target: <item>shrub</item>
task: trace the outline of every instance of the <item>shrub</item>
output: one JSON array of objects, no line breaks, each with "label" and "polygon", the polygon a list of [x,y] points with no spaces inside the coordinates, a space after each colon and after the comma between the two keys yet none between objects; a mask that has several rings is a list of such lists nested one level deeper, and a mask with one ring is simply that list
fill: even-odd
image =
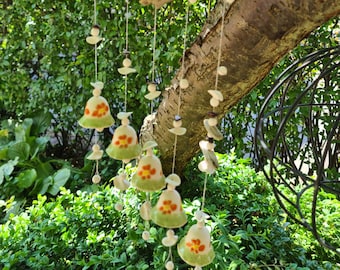
[{"label": "shrub", "polygon": [[[138,208],[145,194],[129,189],[123,196],[110,186],[98,186],[96,192],[79,191],[75,194],[63,188],[61,194],[50,201],[40,194],[31,207],[19,215],[12,215],[6,223],[0,226],[0,269],[9,269],[163,269],[169,250],[161,245],[161,240],[165,234],[165,230],[151,223],[151,239],[146,242],[140,238],[144,227]],[[282,225],[282,214],[271,194],[270,187],[262,175],[247,166],[247,160],[239,159],[232,155],[219,155],[221,165],[215,176],[209,178],[205,211],[212,217],[206,224],[212,228],[212,241],[216,255],[215,261],[204,269],[331,269],[336,265],[316,261],[307,257],[306,250],[296,243],[289,233],[286,226]],[[202,175],[196,171],[197,162],[193,162],[190,166],[186,177],[192,176],[192,183],[184,182],[182,188],[183,205],[189,217],[187,226],[175,231],[181,239],[193,223],[193,213],[200,208],[200,202],[197,198],[202,185]],[[178,269],[188,269],[188,265],[181,261],[173,247],[174,260]],[[122,212],[117,212],[114,206],[120,199],[124,201],[125,207]],[[198,190],[195,196],[191,190],[194,185]],[[152,201],[157,200],[154,195]]]},{"label": "shrub", "polygon": [[[49,137],[39,135],[45,132],[51,121],[51,115],[47,114],[37,113],[35,117],[31,118],[27,118],[22,121],[6,120],[2,121],[0,128],[0,198],[3,205],[6,205],[7,212],[18,211],[20,207],[24,205],[27,200],[32,200],[38,194],[43,194],[47,193],[54,196],[59,192],[59,188],[65,184],[70,176],[70,170],[67,162],[63,160],[57,160],[45,157],[45,152],[46,146],[49,142]],[[12,198],[5,204],[3,200],[7,200]]]}]

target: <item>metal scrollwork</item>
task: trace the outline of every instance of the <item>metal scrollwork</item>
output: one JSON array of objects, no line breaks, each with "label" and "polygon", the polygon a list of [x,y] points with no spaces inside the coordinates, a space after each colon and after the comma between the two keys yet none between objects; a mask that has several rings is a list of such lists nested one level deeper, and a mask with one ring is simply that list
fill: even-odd
[{"label": "metal scrollwork", "polygon": [[[305,227],[311,232],[321,245],[340,255],[339,235],[334,235],[336,227],[340,226],[339,214],[340,210],[340,133],[339,129],[340,115],[340,46],[317,51],[297,61],[288,67],[279,77],[265,99],[257,120],[255,131],[256,139],[256,153],[260,167],[271,184],[277,200],[282,208],[291,219]],[[334,202],[326,206],[327,202]]]}]

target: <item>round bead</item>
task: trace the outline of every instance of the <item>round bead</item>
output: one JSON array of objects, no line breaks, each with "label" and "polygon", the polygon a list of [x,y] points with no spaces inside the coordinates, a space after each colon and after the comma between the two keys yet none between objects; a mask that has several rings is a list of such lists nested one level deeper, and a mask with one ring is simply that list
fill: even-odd
[{"label": "round bead", "polygon": [[99,151],[100,150],[100,146],[98,144],[94,144],[92,147],[92,151],[95,152]]},{"label": "round bead", "polygon": [[218,74],[219,75],[223,76],[227,75],[227,68],[224,66],[219,66],[217,70]]},{"label": "round bead", "polygon": [[174,120],[173,123],[173,127],[178,128],[176,127],[181,127],[182,125],[182,120],[177,120],[179,121]]},{"label": "round bead", "polygon": [[92,177],[92,181],[94,184],[98,184],[99,183],[101,179],[100,175],[97,174]]},{"label": "round bead", "polygon": [[185,89],[189,87],[189,83],[187,79],[181,79],[179,84],[181,89]]},{"label": "round bead", "polygon": [[101,90],[95,88],[92,92],[93,96],[97,97],[100,96],[101,92]]},{"label": "round bead", "polygon": [[173,270],[174,268],[174,263],[172,261],[168,261],[165,266],[166,269],[169,270]]},{"label": "round bead", "polygon": [[121,121],[122,125],[128,125],[129,123],[129,119],[125,118],[124,117]]},{"label": "round bead", "polygon": [[148,86],[148,91],[151,92],[155,92],[156,90],[156,84],[152,83],[151,82]]},{"label": "round bead", "polygon": [[143,231],[142,236],[143,240],[147,241],[148,240],[150,239],[150,233],[147,231]]},{"label": "round bead", "polygon": [[98,36],[99,34],[99,32],[100,30],[98,26],[94,26],[91,28],[91,32],[90,32],[92,36]]},{"label": "round bead", "polygon": [[173,230],[171,229],[169,229],[169,231],[168,229],[166,233],[167,237],[174,237],[175,234]]},{"label": "round bead", "polygon": [[130,67],[131,65],[131,60],[129,58],[125,58],[123,61],[123,66],[126,67]]},{"label": "round bead", "polygon": [[211,98],[210,101],[210,105],[213,107],[217,107],[219,104],[219,100],[215,99],[216,98]]},{"label": "round bead", "polygon": [[123,210],[123,205],[119,203],[116,203],[115,205],[115,209],[120,212],[121,211]]}]

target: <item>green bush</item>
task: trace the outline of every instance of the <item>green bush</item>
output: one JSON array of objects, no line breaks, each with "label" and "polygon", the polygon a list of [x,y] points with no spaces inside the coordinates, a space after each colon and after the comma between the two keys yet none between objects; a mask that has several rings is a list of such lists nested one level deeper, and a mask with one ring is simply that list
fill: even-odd
[{"label": "green bush", "polygon": [[[57,160],[45,157],[45,151],[46,147],[49,142],[49,137],[39,135],[46,131],[51,121],[51,114],[37,113],[35,117],[31,118],[27,118],[22,121],[17,121],[10,119],[2,121],[0,125],[0,198],[2,205],[6,205],[7,212],[16,211],[28,200],[32,200],[38,194],[43,194],[47,193],[54,196],[59,192],[59,188],[64,185],[70,177],[70,170],[67,162],[63,160]],[[7,204],[3,201],[10,199]]]},{"label": "green bush", "polygon": [[[141,236],[144,226],[143,221],[139,216],[139,207],[145,194],[129,189],[122,196],[115,188],[99,186],[96,192],[79,191],[75,194],[63,188],[61,194],[49,202],[46,196],[39,195],[31,207],[19,215],[12,215],[8,221],[0,226],[0,269],[9,269],[164,269],[169,250],[161,245],[161,240],[165,234],[165,230],[151,223],[151,239],[145,243]],[[270,187],[262,175],[257,173],[247,165],[248,161],[239,159],[232,155],[219,155],[220,168],[214,177],[209,177],[205,211],[212,217],[206,224],[212,228],[212,241],[216,255],[215,260],[206,269],[333,269],[337,265],[318,260],[316,253],[314,261],[299,244],[290,235],[281,213],[271,193]],[[183,206],[188,215],[188,224],[183,228],[175,231],[181,239],[194,222],[193,213],[200,208],[201,199],[196,198],[201,192],[204,176],[196,170],[197,162],[192,162],[185,177],[192,179],[184,182],[181,188]],[[181,261],[173,247],[174,259],[177,269],[188,269],[188,265]],[[115,203],[124,200],[124,208],[122,212],[115,211]],[[153,196],[152,201],[156,200],[158,196]]]}]

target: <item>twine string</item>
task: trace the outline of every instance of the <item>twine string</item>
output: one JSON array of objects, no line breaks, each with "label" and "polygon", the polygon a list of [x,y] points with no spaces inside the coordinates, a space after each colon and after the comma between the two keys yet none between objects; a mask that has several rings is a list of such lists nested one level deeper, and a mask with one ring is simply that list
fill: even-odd
[{"label": "twine string", "polygon": [[[182,64],[182,66],[183,72],[181,76],[181,79],[183,79],[185,70],[185,56],[187,37],[188,28],[189,16],[189,1],[186,8],[185,28],[184,30],[183,45]],[[176,160],[177,147],[178,135],[175,135],[174,146],[173,152],[172,169],[172,173],[174,173]],[[181,98],[182,90],[180,86],[179,89],[178,99],[177,110],[177,115],[180,115],[181,102]]]},{"label": "twine string", "polygon": [[[126,44],[125,51],[126,55],[125,56],[127,59],[128,55],[128,42],[129,34],[128,30],[129,24],[129,2],[130,1],[126,0],[126,12],[125,16],[126,22],[126,29],[125,40]],[[126,113],[127,109],[127,95],[128,79],[128,75],[125,75],[124,86],[124,110]]]},{"label": "twine string", "polygon": [[218,54],[217,61],[216,75],[215,82],[215,89],[217,89],[218,85],[219,74],[218,73],[218,69],[220,65],[221,61],[222,42],[223,40],[224,24],[224,20],[225,14],[226,4],[224,0],[223,2],[222,17],[220,33],[219,44]]}]

